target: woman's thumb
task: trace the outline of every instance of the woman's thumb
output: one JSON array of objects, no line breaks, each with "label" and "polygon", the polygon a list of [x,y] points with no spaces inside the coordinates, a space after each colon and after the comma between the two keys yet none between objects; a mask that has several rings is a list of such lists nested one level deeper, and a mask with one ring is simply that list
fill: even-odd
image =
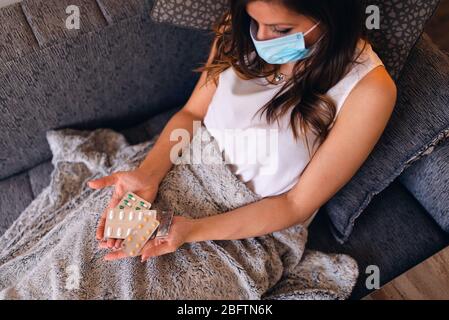
[{"label": "woman's thumb", "polygon": [[101,189],[110,186],[114,185],[116,182],[116,178],[115,174],[108,176],[98,179],[92,180],[88,182],[88,186],[93,189]]}]

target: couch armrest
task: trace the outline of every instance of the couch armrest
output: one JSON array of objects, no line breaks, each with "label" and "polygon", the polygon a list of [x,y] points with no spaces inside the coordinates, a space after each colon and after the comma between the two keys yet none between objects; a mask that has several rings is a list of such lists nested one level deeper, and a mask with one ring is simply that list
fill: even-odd
[{"label": "couch armrest", "polygon": [[[424,153],[410,162],[409,167],[399,176],[399,181],[409,190],[440,226],[444,231],[449,232],[449,122],[445,130],[443,129],[438,137],[427,145]],[[430,81],[432,85],[425,85],[429,88],[433,88],[430,97],[436,97],[428,101],[429,107],[429,111],[439,108],[449,112],[449,57],[448,53],[437,48],[436,46],[427,35],[423,35],[418,51],[414,54],[410,56],[414,64],[418,64],[426,68],[417,68],[416,74],[412,74],[409,80],[411,85],[419,85],[421,82],[413,82],[413,79],[420,79],[426,81]],[[426,70],[424,75],[421,71]]]}]

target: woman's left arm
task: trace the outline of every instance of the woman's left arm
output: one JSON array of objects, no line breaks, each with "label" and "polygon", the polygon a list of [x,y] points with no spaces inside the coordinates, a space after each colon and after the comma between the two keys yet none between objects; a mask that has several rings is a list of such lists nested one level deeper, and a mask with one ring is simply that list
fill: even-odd
[{"label": "woman's left arm", "polygon": [[396,85],[383,67],[378,67],[372,71],[360,81],[348,97],[326,139],[320,146],[304,171],[296,185],[288,192],[278,196],[266,198],[262,200],[226,213],[205,218],[198,220],[188,240],[192,241],[239,239],[260,236],[287,228],[299,223],[304,223],[311,217],[313,213],[325,203],[343,187],[355,174],[366,160],[383,133],[395,106],[397,96]]},{"label": "woman's left arm", "polygon": [[318,209],[340,190],[355,174],[368,157],[380,138],[392,114],[396,101],[397,96],[396,85],[383,67],[378,67],[372,71],[359,82],[348,97],[325,141],[321,144],[304,171],[296,185],[289,192],[273,197],[268,197],[253,203],[228,212],[204,218],[193,220],[181,217],[175,219],[168,239],[161,242],[150,241],[145,247],[142,254],[142,260],[174,251],[185,243],[212,240],[231,240],[242,239],[260,236],[285,229],[297,224],[306,222],[311,216]]}]

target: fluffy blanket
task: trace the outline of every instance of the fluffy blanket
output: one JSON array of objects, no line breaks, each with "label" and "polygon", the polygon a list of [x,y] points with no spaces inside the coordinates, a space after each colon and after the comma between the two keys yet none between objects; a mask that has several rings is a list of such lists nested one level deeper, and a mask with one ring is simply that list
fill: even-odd
[{"label": "fluffy blanket", "polygon": [[[108,262],[103,260],[106,251],[98,248],[95,232],[100,215],[107,205],[112,194],[112,188],[93,190],[87,187],[87,181],[119,171],[130,170],[136,168],[154,144],[157,138],[131,146],[121,134],[109,129],[90,131],[64,129],[47,132],[47,139],[53,153],[51,182],[43,191],[22,213],[18,219],[0,239],[0,298],[5,299],[345,299],[349,297],[358,276],[358,265],[350,256],[306,250],[307,229],[300,225],[264,236],[235,241],[210,241],[186,244],[173,253],[150,259],[145,264],[134,258]],[[183,157],[196,154],[198,146],[211,161],[206,164],[175,164],[161,184],[154,208],[171,208],[176,214],[197,218],[222,213],[261,199],[233,174],[224,162],[216,144],[204,126],[193,139],[193,143],[183,152]],[[272,212],[279,215],[283,212]]]}]

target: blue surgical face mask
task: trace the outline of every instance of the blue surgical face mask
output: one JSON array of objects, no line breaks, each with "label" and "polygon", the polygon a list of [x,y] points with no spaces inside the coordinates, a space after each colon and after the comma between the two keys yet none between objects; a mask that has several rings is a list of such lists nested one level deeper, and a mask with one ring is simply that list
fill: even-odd
[{"label": "blue surgical face mask", "polygon": [[310,53],[310,49],[306,48],[304,37],[318,26],[320,22],[317,23],[310,29],[306,33],[300,32],[285,36],[263,41],[259,41],[255,39],[257,35],[257,27],[255,22],[251,19],[250,34],[258,54],[263,59],[270,64],[281,64],[298,61],[307,57]]}]

